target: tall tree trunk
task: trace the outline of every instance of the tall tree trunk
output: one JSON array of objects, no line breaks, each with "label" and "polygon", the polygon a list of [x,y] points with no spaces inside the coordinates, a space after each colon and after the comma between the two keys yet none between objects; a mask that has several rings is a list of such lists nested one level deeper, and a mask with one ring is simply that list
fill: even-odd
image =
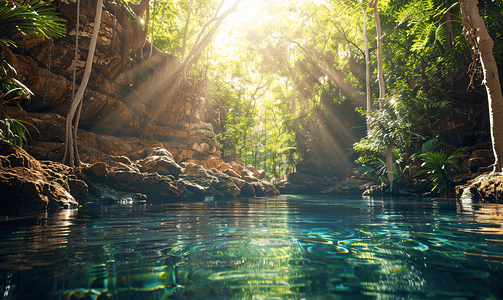
[{"label": "tall tree trunk", "polygon": [[367,11],[362,6],[363,15],[364,19],[363,20],[363,32],[365,47],[366,70],[366,97],[367,109],[366,113],[367,125],[367,131],[371,130],[370,129],[370,126],[368,121],[370,117],[371,107],[371,102],[370,81],[370,61],[368,44],[367,31]]},{"label": "tall tree trunk", "polygon": [[[385,104],[386,104],[385,93],[385,83],[383,75],[383,69],[382,46],[382,38],[381,27],[377,5],[379,0],[372,0],[370,3],[370,7],[374,8],[374,13],[376,25],[377,33],[377,45],[378,67],[379,91],[379,99],[380,109],[382,110],[386,109]],[[393,168],[393,153],[391,144],[386,144],[386,159],[387,173],[388,181],[392,187],[394,179]]]},{"label": "tall tree trunk", "polygon": [[69,166],[80,165],[81,161],[76,154],[78,152],[77,145],[77,135],[78,121],[80,117],[80,108],[75,124],[75,130],[72,130],[72,124],[77,110],[83,100],[84,93],[87,86],[92,69],[93,60],[101,19],[103,0],[98,0],[94,24],[93,34],[90,42],[87,60],[81,84],[73,100],[66,118],[66,128],[65,151],[63,162]]},{"label": "tall tree trunk", "polygon": [[501,156],[503,153],[503,100],[497,65],[493,53],[493,48],[494,42],[489,34],[484,22],[479,13],[478,4],[478,0],[459,0],[464,24],[464,29],[463,31],[469,42],[475,46],[474,49],[478,52],[483,69],[485,87],[487,92],[490,123],[490,129],[492,144],[495,160],[493,172],[502,173],[502,167]]}]

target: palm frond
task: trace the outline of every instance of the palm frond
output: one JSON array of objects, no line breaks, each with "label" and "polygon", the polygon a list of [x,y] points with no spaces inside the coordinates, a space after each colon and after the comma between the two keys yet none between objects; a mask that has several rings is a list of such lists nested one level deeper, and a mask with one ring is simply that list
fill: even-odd
[{"label": "palm frond", "polygon": [[0,27],[4,32],[7,30],[18,30],[26,35],[33,34],[47,37],[52,36],[56,38],[63,37],[66,33],[64,25],[65,20],[58,17],[58,14],[53,7],[47,7],[45,2],[36,0],[32,0],[22,5],[17,5],[10,1],[4,0],[0,0]]}]

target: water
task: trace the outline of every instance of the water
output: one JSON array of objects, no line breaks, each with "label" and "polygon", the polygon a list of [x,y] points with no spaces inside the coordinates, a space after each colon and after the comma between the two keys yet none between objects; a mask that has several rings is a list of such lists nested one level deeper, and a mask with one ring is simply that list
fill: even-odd
[{"label": "water", "polygon": [[332,198],[283,196],[276,198],[241,199],[218,201],[211,199],[201,202],[177,203],[160,205],[144,204],[85,205],[76,210],[67,210],[0,221],[0,296],[6,299],[503,299],[503,205],[475,203],[469,200],[339,199]]}]

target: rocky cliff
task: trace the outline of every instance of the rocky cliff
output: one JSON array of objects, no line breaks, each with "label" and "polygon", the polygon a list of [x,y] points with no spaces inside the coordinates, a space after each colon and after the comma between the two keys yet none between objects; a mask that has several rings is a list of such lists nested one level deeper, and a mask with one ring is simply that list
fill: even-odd
[{"label": "rocky cliff", "polygon": [[[100,190],[112,189],[119,192],[137,193],[150,198],[159,198],[163,196],[212,195],[231,196],[242,195],[261,196],[278,192],[266,182],[261,181],[262,175],[256,170],[237,162],[225,164],[220,156],[220,146],[214,139],[215,135],[211,121],[206,122],[201,118],[204,99],[199,96],[202,85],[198,77],[192,74],[173,76],[180,64],[172,55],[160,51],[145,40],[143,25],[131,13],[127,6],[120,1],[105,0],[96,51],[94,58],[90,82],[85,92],[78,134],[78,144],[81,161],[86,164],[75,173],[89,185],[89,189],[96,197]],[[31,141],[27,151],[30,156],[41,161],[61,161],[63,157],[65,137],[65,117],[72,100],[72,85],[73,65],[76,64],[77,87],[82,78],[93,28],[96,0],[82,1],[77,58],[75,62],[76,1],[61,0],[50,3],[56,7],[66,22],[66,36],[59,39],[47,39],[25,36],[15,31],[5,34],[18,46],[14,48],[0,45],[0,56],[18,72],[9,74],[25,84],[35,94],[30,101],[24,100],[20,103],[21,107],[2,105],[0,109],[1,116],[24,120],[36,126],[39,132],[30,128]],[[2,172],[7,172],[11,163],[7,157],[12,154],[8,151],[0,154],[4,159]],[[5,178],[1,183],[7,195],[6,187],[13,183]],[[23,198],[18,196],[1,196],[9,201]],[[72,193],[66,182],[61,185],[65,191]],[[47,208],[50,201],[38,207]],[[30,174],[35,169],[22,169]],[[24,205],[18,205],[16,209],[26,209]],[[65,203],[75,203],[69,198]]]},{"label": "rocky cliff", "polygon": [[[81,128],[93,133],[122,138],[125,142],[120,149],[108,149],[100,143],[100,138],[89,140],[81,146],[96,148],[105,153],[116,155],[127,155],[137,150],[135,146],[141,140],[156,140],[172,153],[178,162],[196,157],[204,159],[210,156],[219,156],[219,146],[213,139],[212,126],[199,120],[202,99],[199,96],[200,84],[194,76],[168,81],[170,73],[180,64],[173,56],[150,47],[148,40],[144,47],[139,47],[143,27],[139,21],[133,19],[121,1],[105,1],[90,82],[85,94],[80,124]],[[2,47],[0,54],[17,72],[17,78],[32,90],[35,95],[30,102],[22,102],[23,108],[30,112],[41,112],[50,119],[57,118],[52,122],[60,122],[62,116],[66,115],[72,99],[72,73],[74,65],[76,8],[75,1],[55,1],[66,22],[66,37],[59,39],[47,39],[27,37],[18,32],[12,32],[9,38],[17,44],[16,48]],[[84,1],[81,8],[81,24],[79,32],[79,46],[76,64],[77,84],[81,80],[87,57],[87,50],[92,32],[96,1]],[[40,130],[44,137],[36,141],[31,151],[37,158],[47,158],[44,153],[35,152],[40,148],[50,148],[52,153],[58,153],[61,146],[49,143],[63,143],[62,135],[47,137],[47,130]],[[60,159],[53,155],[51,159]]]}]

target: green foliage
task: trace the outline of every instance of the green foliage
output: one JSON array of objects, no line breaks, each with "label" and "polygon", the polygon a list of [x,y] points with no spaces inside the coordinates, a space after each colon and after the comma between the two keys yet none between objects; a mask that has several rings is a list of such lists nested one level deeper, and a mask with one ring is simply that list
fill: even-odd
[{"label": "green foliage", "polygon": [[26,148],[28,143],[27,137],[31,137],[29,132],[26,126],[30,126],[39,132],[37,128],[32,124],[22,120],[7,118],[3,119],[5,120],[0,120],[0,124],[4,125],[6,129],[5,134],[1,128],[0,131],[0,139],[10,142],[22,148]]},{"label": "green foliage", "polygon": [[[398,12],[397,17],[399,21],[398,26],[407,23],[407,27],[409,27],[409,34],[414,36],[413,44],[410,51],[418,52],[423,51],[427,44],[432,38],[442,43],[445,43],[447,33],[445,29],[446,22],[442,22],[442,17],[452,9],[458,2],[451,3],[447,5],[434,0],[423,0],[412,2],[405,6]],[[457,19],[455,22],[459,22]]]},{"label": "green foliage", "polygon": [[[9,30],[17,30],[26,35],[34,34],[40,36],[48,37],[51,36],[56,38],[63,37],[65,34],[64,20],[58,17],[58,14],[53,7],[47,7],[46,3],[51,1],[41,1],[37,0],[25,1],[24,4],[19,5],[13,1],[0,0],[0,31],[5,32]],[[14,42],[4,39],[0,39],[0,41],[8,46],[14,46]]]},{"label": "green foliage", "polygon": [[375,164],[378,156],[383,155],[385,150],[385,146],[389,144],[396,146],[400,149],[405,149],[406,146],[410,144],[410,124],[406,115],[404,115],[402,111],[395,109],[391,109],[387,110],[382,110],[374,111],[368,121],[370,126],[367,136],[359,142],[355,144],[353,148],[360,156],[355,162],[360,165]]},{"label": "green foliage", "polygon": [[[17,30],[26,35],[34,34],[39,36],[59,38],[64,36],[65,32],[64,20],[60,18],[54,8],[46,6],[49,1],[41,1],[37,0],[25,1],[23,5],[13,1],[0,0],[0,28],[1,32],[6,32],[10,30]],[[3,60],[0,72],[0,106],[10,102],[17,104],[18,99],[29,98],[33,94],[28,88],[18,80],[10,75],[16,75],[16,71],[7,61]],[[0,123],[4,126],[5,132],[0,128],[0,139],[10,142],[23,148],[27,147],[28,138],[30,134],[26,126],[31,127],[39,132],[35,126],[25,121],[11,118],[4,118]],[[14,42],[9,40],[0,38],[0,42],[7,46],[15,46]]]},{"label": "green foliage", "polygon": [[[382,184],[387,185],[390,193],[395,194],[401,189],[408,187],[411,180],[408,174],[409,166],[405,165],[403,158],[398,157],[396,153],[393,156],[393,170],[388,170],[386,162],[376,155],[369,159],[367,164],[362,164],[359,169],[361,171],[365,174],[369,176],[375,173],[379,178]],[[393,184],[389,184],[387,175],[389,171],[394,174],[394,180]],[[362,159],[362,156],[359,158]]]},{"label": "green foliage", "polygon": [[462,147],[455,150],[452,154],[448,155],[444,150],[434,151],[429,151],[439,145],[437,139],[433,139],[423,145],[423,149],[428,152],[425,152],[417,155],[418,158],[422,160],[421,170],[416,173],[415,176],[419,176],[426,174],[428,179],[431,181],[433,186],[432,191],[437,191],[443,196],[451,197],[454,186],[454,182],[452,177],[454,172],[455,171],[460,169],[458,165],[453,161],[456,158],[464,156],[463,152],[467,147]]}]

